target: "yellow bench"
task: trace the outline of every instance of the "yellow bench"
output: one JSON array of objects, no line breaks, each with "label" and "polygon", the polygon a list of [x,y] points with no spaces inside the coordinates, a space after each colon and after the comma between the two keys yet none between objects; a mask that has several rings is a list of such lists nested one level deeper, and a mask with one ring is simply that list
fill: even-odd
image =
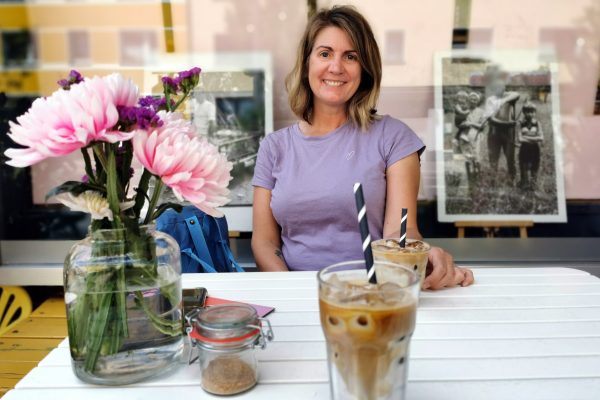
[{"label": "yellow bench", "polygon": [[18,381],[32,369],[67,336],[67,330],[65,306],[63,298],[50,298],[23,319],[19,319],[18,323],[12,324],[7,332],[0,336],[0,397],[7,391],[13,388]]}]

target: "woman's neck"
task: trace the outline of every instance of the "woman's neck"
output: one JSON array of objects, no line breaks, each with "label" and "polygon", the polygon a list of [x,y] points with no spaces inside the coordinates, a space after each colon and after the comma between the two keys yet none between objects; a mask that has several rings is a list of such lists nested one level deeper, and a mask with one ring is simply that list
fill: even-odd
[{"label": "woman's neck", "polygon": [[310,123],[301,120],[300,127],[303,133],[308,136],[322,136],[338,128],[347,122],[348,117],[345,110],[321,110],[314,108],[312,122]]}]

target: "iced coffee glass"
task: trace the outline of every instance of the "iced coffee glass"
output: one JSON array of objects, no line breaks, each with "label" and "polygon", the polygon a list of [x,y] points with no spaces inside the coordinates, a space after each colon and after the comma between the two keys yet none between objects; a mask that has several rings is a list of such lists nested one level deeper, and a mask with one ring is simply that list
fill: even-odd
[{"label": "iced coffee glass", "polygon": [[378,284],[368,284],[364,261],[350,261],[330,266],[318,272],[320,317],[322,327],[326,338],[331,391],[333,400],[351,399],[372,400],[394,399],[403,400],[407,376],[408,356],[410,339],[415,327],[416,311],[419,292],[419,279],[415,271],[397,264],[386,262],[376,262],[374,266]]},{"label": "iced coffee glass", "polygon": [[395,239],[382,239],[371,242],[373,256],[375,261],[385,261],[398,264],[414,270],[418,273],[421,286],[425,278],[430,245],[425,242],[420,240],[406,239],[405,247],[403,249],[400,245],[399,240]]}]

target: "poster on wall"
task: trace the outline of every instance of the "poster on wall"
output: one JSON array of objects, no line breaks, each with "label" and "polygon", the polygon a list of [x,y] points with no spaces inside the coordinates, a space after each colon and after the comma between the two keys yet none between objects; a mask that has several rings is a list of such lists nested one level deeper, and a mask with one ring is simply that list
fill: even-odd
[{"label": "poster on wall", "polygon": [[505,221],[566,222],[566,214],[556,65],[553,55],[531,50],[482,53],[464,50],[436,54],[435,69],[436,139],[437,159],[436,174],[438,198],[438,219],[442,222],[471,221]]}]

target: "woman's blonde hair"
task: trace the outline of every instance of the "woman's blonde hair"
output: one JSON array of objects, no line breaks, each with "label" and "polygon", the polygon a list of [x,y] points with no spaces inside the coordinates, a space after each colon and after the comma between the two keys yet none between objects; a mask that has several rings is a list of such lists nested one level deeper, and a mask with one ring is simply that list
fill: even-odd
[{"label": "woman's blonde hair", "polygon": [[315,44],[315,40],[320,31],[327,27],[334,26],[346,32],[357,54],[361,67],[361,82],[356,92],[347,103],[347,113],[351,120],[363,130],[367,129],[372,121],[376,118],[375,107],[379,96],[382,72],[380,52],[370,26],[366,20],[355,8],[348,6],[335,6],[330,9],[323,9],[310,18],[298,48],[295,66],[286,78],[286,88],[288,92],[290,107],[297,116],[307,122],[312,123],[314,100],[308,77],[309,58]]}]

